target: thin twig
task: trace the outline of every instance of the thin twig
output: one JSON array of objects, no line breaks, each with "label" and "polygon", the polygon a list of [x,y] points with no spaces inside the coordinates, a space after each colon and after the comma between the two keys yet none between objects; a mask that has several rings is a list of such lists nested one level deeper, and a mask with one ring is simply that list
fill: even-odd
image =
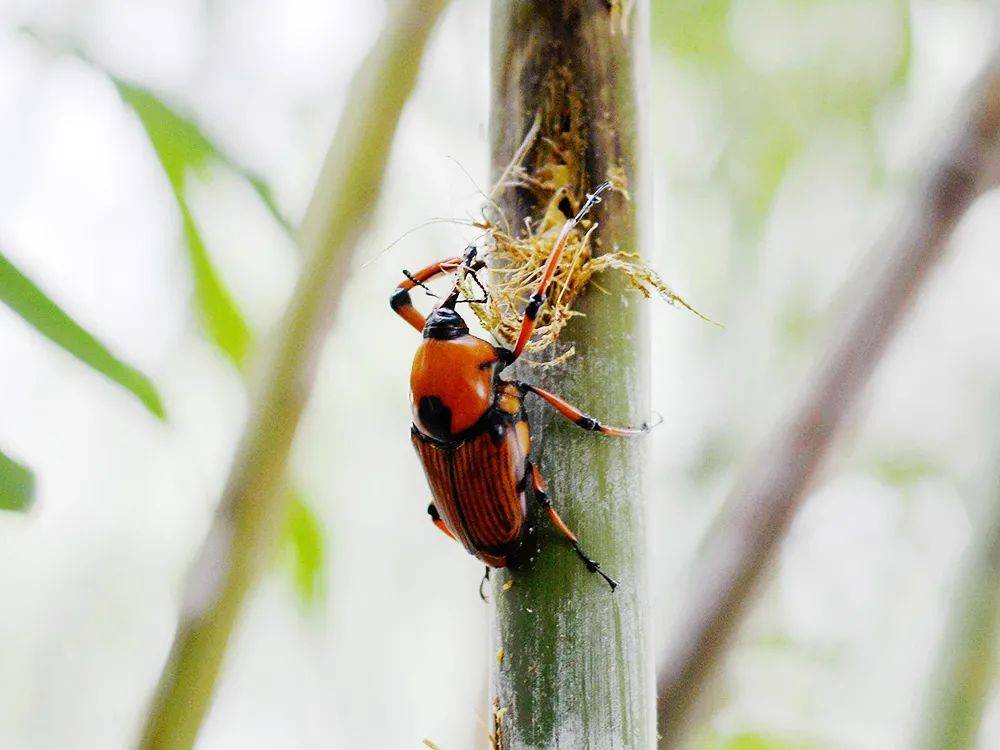
[{"label": "thin twig", "polygon": [[968,112],[954,138],[929,173],[921,191],[917,192],[906,221],[895,227],[883,253],[886,262],[866,294],[862,295],[843,336],[822,359],[803,400],[768,443],[732,496],[733,515],[714,541],[711,558],[699,566],[703,572],[693,588],[693,600],[686,609],[687,615],[667,653],[658,681],[661,747],[677,747],[702,688],[727,649],[758,583],[851,409],[931,271],[946,250],[952,230],[978,195],[996,183],[1000,130],[1000,58],[994,57],[971,93]]},{"label": "thin twig", "polygon": [[371,215],[379,193],[390,146],[403,107],[413,87],[426,40],[447,0],[408,0],[395,5],[378,40],[351,84],[348,100],[303,222],[299,239],[307,260],[278,332],[274,353],[268,364],[209,536],[187,582],[179,627],[143,732],[140,748],[152,750],[191,748],[210,703],[229,639],[248,593],[271,558],[286,509],[281,481],[298,422],[312,388],[321,345],[332,322],[354,246]]}]

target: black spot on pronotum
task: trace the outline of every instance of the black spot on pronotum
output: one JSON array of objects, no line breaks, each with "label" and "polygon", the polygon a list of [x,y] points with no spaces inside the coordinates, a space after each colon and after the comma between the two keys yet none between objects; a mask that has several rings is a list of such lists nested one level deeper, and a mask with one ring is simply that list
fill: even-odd
[{"label": "black spot on pronotum", "polygon": [[418,403],[418,416],[422,426],[431,436],[441,439],[445,439],[451,436],[451,410],[436,396],[423,396]]}]

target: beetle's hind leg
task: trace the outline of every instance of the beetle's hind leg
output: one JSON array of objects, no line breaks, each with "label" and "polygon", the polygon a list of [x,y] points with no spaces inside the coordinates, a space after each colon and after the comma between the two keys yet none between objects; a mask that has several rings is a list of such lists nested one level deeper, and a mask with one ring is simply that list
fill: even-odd
[{"label": "beetle's hind leg", "polygon": [[564,535],[571,543],[574,550],[590,572],[599,574],[608,584],[613,592],[619,583],[603,571],[599,563],[591,558],[583,551],[575,535],[564,522],[552,505],[546,492],[543,478],[535,465],[529,462],[528,465],[531,472],[532,487],[536,498],[546,511],[550,519],[560,533]]}]

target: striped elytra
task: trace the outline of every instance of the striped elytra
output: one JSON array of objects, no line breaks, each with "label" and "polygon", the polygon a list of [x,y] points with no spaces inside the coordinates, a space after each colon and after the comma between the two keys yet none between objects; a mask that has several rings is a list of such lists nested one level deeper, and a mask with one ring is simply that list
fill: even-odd
[{"label": "striped elytra", "polygon": [[526,518],[526,423],[503,420],[495,428],[482,431],[455,445],[449,446],[431,442],[414,430],[412,440],[423,465],[433,496],[435,507],[448,528],[470,553],[493,567],[504,567],[507,563],[507,557],[515,551],[521,540]]}]

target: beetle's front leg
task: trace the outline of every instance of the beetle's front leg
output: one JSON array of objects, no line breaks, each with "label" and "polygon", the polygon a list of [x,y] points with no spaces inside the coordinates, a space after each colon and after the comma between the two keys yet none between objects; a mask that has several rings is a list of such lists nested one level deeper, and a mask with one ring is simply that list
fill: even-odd
[{"label": "beetle's front leg", "polygon": [[560,533],[564,535],[571,543],[575,552],[584,563],[590,572],[599,574],[608,584],[613,592],[618,585],[618,582],[603,572],[599,563],[588,556],[582,549],[575,535],[564,522],[552,505],[546,492],[543,478],[535,465],[528,462],[534,494],[539,503],[546,511],[550,519]]},{"label": "beetle's front leg", "polygon": [[538,315],[547,298],[547,294],[554,277],[567,242],[571,233],[593,206],[601,201],[600,194],[614,187],[609,180],[597,186],[592,193],[588,193],[584,204],[575,216],[566,220],[544,265],[541,278],[535,290],[530,296],[523,315],[521,327],[513,349],[506,352],[503,362],[504,367],[508,366],[522,355],[534,331]]}]

